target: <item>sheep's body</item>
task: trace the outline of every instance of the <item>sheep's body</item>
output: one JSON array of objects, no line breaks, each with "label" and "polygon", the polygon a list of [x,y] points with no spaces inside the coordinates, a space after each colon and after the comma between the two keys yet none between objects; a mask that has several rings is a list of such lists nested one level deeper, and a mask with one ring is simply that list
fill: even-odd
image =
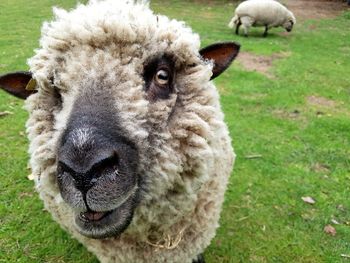
[{"label": "sheep's body", "polygon": [[236,32],[238,35],[239,26],[242,25],[244,30],[246,36],[251,26],[255,27],[264,26],[265,28],[264,36],[266,36],[267,32],[269,28],[282,26],[283,27],[290,31],[296,22],[296,20],[292,12],[278,2],[274,0],[248,0],[243,2],[236,8],[234,17],[231,20],[228,27],[233,28],[236,24]]},{"label": "sheep's body", "polygon": [[[45,24],[42,31],[41,47],[29,61],[30,69],[39,86],[38,92],[27,99],[26,106],[30,114],[27,126],[30,142],[31,163],[33,174],[37,177],[36,186],[46,208],[57,222],[96,255],[101,262],[174,262],[189,263],[208,246],[216,231],[224,195],[234,158],[227,127],[224,123],[217,92],[214,85],[209,81],[211,74],[211,65],[202,61],[198,55],[199,37],[182,23],[160,16],[155,16],[145,5],[112,0],[99,2],[93,1],[86,6],[80,5],[70,13],[56,8],[56,21]],[[140,150],[140,169],[147,186],[142,192],[142,198],[129,227],[119,237],[104,239],[91,239],[80,234],[73,225],[74,217],[72,210],[62,199],[56,180],[56,146],[71,114],[74,98],[86,87],[85,83],[103,79],[103,85],[114,88],[100,91],[115,99],[115,105],[123,114],[120,121]],[[178,70],[176,86],[177,94],[166,100],[149,103],[142,94],[142,80],[134,71],[141,69],[146,58],[155,55],[160,52],[176,54],[175,66]],[[59,106],[50,82],[53,77],[62,94],[63,104]],[[181,108],[174,108],[181,100]]]}]

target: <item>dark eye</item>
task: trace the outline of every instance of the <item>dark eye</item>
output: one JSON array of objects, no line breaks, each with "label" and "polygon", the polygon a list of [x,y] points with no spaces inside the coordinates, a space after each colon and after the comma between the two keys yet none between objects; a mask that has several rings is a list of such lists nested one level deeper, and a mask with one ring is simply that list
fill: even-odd
[{"label": "dark eye", "polygon": [[167,85],[169,82],[169,72],[167,70],[161,69],[162,70],[158,70],[155,76],[155,80],[157,84],[163,86],[163,85]]},{"label": "dark eye", "polygon": [[55,85],[53,88],[54,88],[54,96],[60,101],[62,101],[62,96],[60,91],[59,88],[58,89]]},{"label": "dark eye", "polygon": [[151,101],[156,101],[160,99],[166,99],[170,98],[170,96],[174,91],[173,83],[175,71],[174,63],[172,58],[163,54],[162,56],[154,57],[149,60],[145,65],[143,76],[145,81],[145,88],[147,99]]}]

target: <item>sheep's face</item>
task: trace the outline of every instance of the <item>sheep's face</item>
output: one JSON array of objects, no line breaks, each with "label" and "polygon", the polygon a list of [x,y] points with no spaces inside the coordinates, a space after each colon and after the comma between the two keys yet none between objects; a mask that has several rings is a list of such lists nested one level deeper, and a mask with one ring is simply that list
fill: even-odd
[{"label": "sheep's face", "polygon": [[[94,238],[105,238],[119,235],[128,227],[138,206],[146,206],[160,198],[171,198],[168,193],[180,192],[192,187],[198,189],[212,160],[213,153],[209,149],[210,142],[215,138],[215,129],[219,130],[222,124],[214,120],[220,112],[215,90],[209,79],[217,76],[226,69],[238,53],[239,46],[233,43],[215,44],[198,52],[199,38],[181,23],[156,16],[142,6],[120,8],[110,20],[106,18],[118,4],[114,1],[106,2],[113,7],[101,7],[82,6],[72,13],[65,13],[54,22],[45,26],[41,42],[43,46],[30,61],[31,71],[9,74],[0,77],[0,86],[14,95],[25,98],[32,93],[27,102],[31,116],[27,124],[31,145],[33,173],[39,176],[38,188],[53,194],[57,191],[69,208],[76,228],[83,235]],[[34,78],[37,84],[35,90],[28,91],[28,82]],[[183,177],[183,173],[200,179],[187,181]],[[138,18],[145,16],[149,19],[142,20]],[[214,60],[214,66],[207,61]],[[95,12],[101,16],[94,18]],[[216,127],[210,130],[209,125]]]},{"label": "sheep's face", "polygon": [[[144,187],[142,180],[143,174],[147,172],[140,165],[139,154],[148,159],[153,156],[146,152],[140,152],[139,148],[147,147],[148,151],[155,146],[151,141],[151,134],[164,131],[166,124],[175,105],[176,98],[174,85],[176,74],[174,58],[170,55],[162,53],[150,57],[144,60],[138,58],[136,54],[124,54],[130,63],[124,64],[116,58],[104,63],[114,64],[112,71],[114,76],[105,77],[112,72],[103,72],[102,68],[97,76],[91,77],[97,71],[95,67],[90,68],[93,72],[88,70],[86,75],[82,73],[80,85],[68,86],[70,91],[64,91],[62,86],[53,78],[52,84],[58,95],[58,103],[62,107],[56,115],[57,121],[56,125],[57,129],[62,131],[57,144],[57,181],[63,200],[73,208],[75,215],[75,224],[80,233],[93,238],[102,238],[118,235],[129,225],[134,211],[139,201],[140,190]],[[62,82],[67,69],[63,67],[55,69],[55,74]],[[75,97],[69,112],[69,117],[66,122],[66,102],[70,101],[71,97]],[[106,60],[110,59],[108,52],[100,51],[98,55],[99,59]],[[91,52],[91,58],[87,60],[85,70],[92,65],[96,57]],[[74,55],[68,60],[76,60]],[[129,121],[134,122],[131,128]],[[141,116],[134,116],[137,112]],[[129,107],[128,111],[122,108]],[[63,129],[58,128],[61,124]]]},{"label": "sheep's face", "polygon": [[[104,87],[99,87],[98,83],[88,89],[87,85],[81,90],[72,107],[70,116],[65,128],[62,132],[57,145],[57,180],[60,192],[65,202],[71,206],[75,214],[75,224],[79,232],[88,237],[101,238],[120,234],[129,224],[132,218],[133,212],[138,202],[140,179],[138,166],[139,160],[139,152],[136,145],[122,126],[113,97],[109,97],[100,92]],[[61,100],[66,100],[63,95]]]},{"label": "sheep's face", "polygon": [[293,28],[294,24],[293,20],[289,20],[287,21],[283,24],[283,28],[285,28],[287,32],[291,32]]}]

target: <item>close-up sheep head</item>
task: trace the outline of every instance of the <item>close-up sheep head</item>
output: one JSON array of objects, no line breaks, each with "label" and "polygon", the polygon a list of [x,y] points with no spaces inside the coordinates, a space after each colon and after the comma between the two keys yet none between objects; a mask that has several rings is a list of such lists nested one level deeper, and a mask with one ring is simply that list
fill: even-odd
[{"label": "close-up sheep head", "polygon": [[[26,100],[25,106],[30,115],[26,125],[30,144],[30,164],[36,180],[36,187],[47,209],[58,222],[101,260],[107,262],[147,262],[152,258],[151,262],[192,262],[208,245],[215,234],[224,194],[233,163],[234,157],[227,128],[224,124],[217,91],[211,80],[221,74],[231,63],[239,51],[239,45],[232,42],[219,43],[200,49],[199,36],[183,23],[160,15],[154,15],[146,4],[132,1],[92,1],[69,12],[55,8],[55,20],[44,24],[39,48],[34,56],[28,60],[30,71],[4,74],[0,78],[0,85],[5,91]],[[179,241],[174,246],[180,249],[164,250],[160,249],[165,238],[170,236]],[[188,248],[188,241],[193,244]]]}]

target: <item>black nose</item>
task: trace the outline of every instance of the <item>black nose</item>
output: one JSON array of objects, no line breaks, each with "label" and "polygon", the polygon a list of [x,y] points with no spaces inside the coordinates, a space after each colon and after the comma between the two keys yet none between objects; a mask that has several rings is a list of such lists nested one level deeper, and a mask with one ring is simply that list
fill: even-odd
[{"label": "black nose", "polygon": [[94,185],[98,178],[104,175],[113,173],[118,169],[119,161],[118,152],[122,152],[124,149],[120,145],[120,143],[112,142],[102,135],[87,128],[79,128],[67,133],[63,138],[58,153],[58,168],[57,172],[59,183],[68,181],[72,182],[78,190],[85,193]]},{"label": "black nose", "polygon": [[[118,156],[116,151],[109,150],[105,151],[100,151],[95,154],[92,154],[88,152],[77,151],[75,158],[71,159],[67,158],[67,155],[61,155],[58,162],[58,177],[71,177],[72,180],[76,188],[80,191],[85,194],[97,181],[97,179],[105,174],[109,174],[114,173],[118,168]],[[72,156],[71,152],[68,156]]]}]

